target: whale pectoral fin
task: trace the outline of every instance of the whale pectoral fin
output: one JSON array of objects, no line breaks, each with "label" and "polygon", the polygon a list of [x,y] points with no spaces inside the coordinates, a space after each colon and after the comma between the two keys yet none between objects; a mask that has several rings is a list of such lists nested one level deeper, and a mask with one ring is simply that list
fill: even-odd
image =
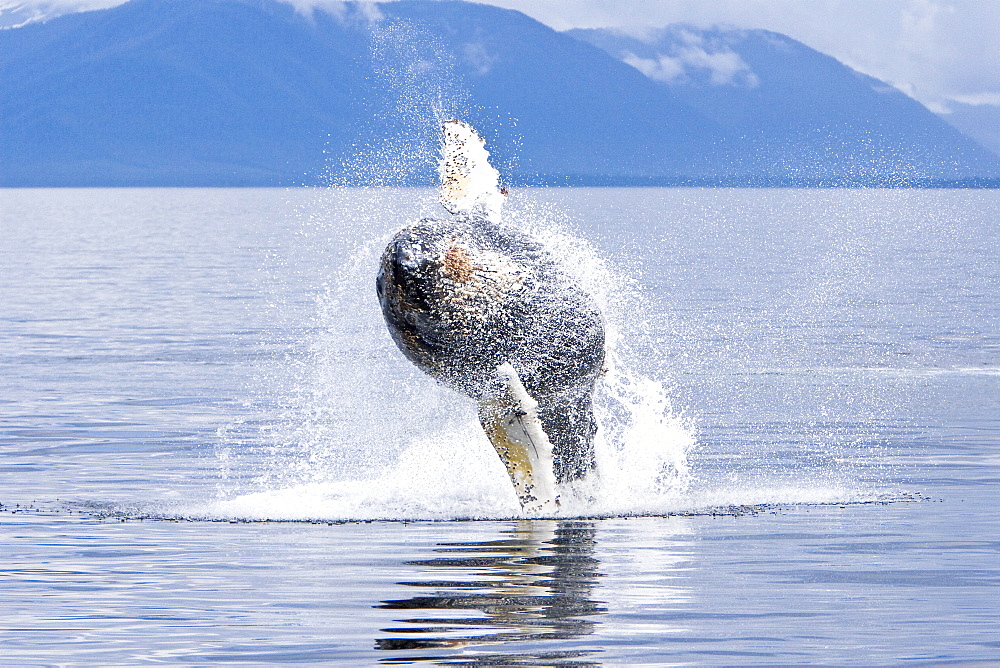
[{"label": "whale pectoral fin", "polygon": [[523,510],[530,513],[554,512],[559,506],[553,467],[552,444],[543,429],[537,413],[538,404],[527,392],[517,373],[508,362],[497,367],[497,381],[493,390],[480,400],[479,411],[480,420],[490,440],[507,469]]},{"label": "whale pectoral fin", "polygon": [[506,192],[499,185],[500,174],[489,162],[489,153],[485,148],[485,142],[471,125],[458,120],[450,120],[442,124],[442,150],[438,168],[440,180],[439,200],[449,212],[462,216],[480,216],[498,223]]}]

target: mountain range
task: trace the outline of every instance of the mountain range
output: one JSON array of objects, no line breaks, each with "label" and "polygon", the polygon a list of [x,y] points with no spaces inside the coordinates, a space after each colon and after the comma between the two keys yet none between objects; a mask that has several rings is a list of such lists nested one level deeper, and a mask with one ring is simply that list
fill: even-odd
[{"label": "mountain range", "polygon": [[558,32],[518,12],[459,1],[406,0],[380,4],[331,3],[328,10],[305,10],[277,0],[134,0],[110,9],[70,14],[0,31],[0,186],[245,186],[323,184],[424,184],[433,182],[438,123],[449,117],[465,118],[482,130],[502,172],[511,184],[584,185],[998,185],[1000,159],[900,92],[778,33],[673,26],[638,37],[606,30]]}]

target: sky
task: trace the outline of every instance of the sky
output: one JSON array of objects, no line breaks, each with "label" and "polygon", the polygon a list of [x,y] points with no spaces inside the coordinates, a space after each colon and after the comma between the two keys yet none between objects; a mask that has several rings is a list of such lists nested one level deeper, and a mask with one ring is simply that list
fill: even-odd
[{"label": "sky", "polygon": [[[892,84],[935,112],[946,114],[960,105],[986,105],[1000,109],[1000,0],[479,0],[490,4],[518,10],[556,29],[604,27],[624,28],[634,33],[679,22],[705,27],[720,25],[742,28],[761,28],[783,33],[835,58],[857,70]],[[11,24],[13,18],[119,5],[122,0],[0,0],[0,25]],[[309,1],[321,5],[337,5],[336,0],[287,0],[299,5]]]}]

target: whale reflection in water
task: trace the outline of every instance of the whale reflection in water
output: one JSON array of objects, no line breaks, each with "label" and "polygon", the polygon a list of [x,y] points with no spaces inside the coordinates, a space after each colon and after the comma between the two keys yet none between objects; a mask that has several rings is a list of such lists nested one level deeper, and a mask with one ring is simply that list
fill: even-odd
[{"label": "whale reflection in water", "polygon": [[[597,579],[599,562],[593,557],[595,530],[593,522],[532,520],[518,522],[507,538],[494,541],[440,544],[434,551],[442,555],[432,559],[406,562],[410,565],[430,569],[446,569],[441,579],[397,583],[434,592],[383,603],[376,607],[409,612],[394,621],[406,626],[380,629],[390,637],[376,639],[376,649],[410,653],[387,656],[382,662],[434,661],[467,665],[592,665],[584,658],[597,650],[540,651],[535,642],[565,640],[591,634],[606,608],[589,597]],[[461,655],[441,656],[440,648],[465,648]],[[488,645],[497,648],[495,652],[482,651],[470,654],[469,646]]]}]

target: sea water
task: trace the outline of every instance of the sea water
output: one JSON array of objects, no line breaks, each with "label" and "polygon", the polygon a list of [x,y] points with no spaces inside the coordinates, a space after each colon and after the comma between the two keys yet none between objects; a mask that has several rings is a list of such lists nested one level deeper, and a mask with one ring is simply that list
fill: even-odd
[{"label": "sea water", "polygon": [[598,389],[600,470],[554,517],[525,518],[468,401],[437,385],[405,361],[385,332],[373,288],[378,255],[395,229],[424,216],[444,216],[427,189],[296,189],[292,190],[4,190],[0,201],[0,664],[78,665],[335,662],[353,664],[426,662],[463,665],[782,664],[919,665],[1000,660],[1000,528],[996,512],[1000,474],[1000,196],[995,191],[638,189],[525,189],[512,192],[505,216],[543,240],[605,308],[612,347],[609,368]]}]

